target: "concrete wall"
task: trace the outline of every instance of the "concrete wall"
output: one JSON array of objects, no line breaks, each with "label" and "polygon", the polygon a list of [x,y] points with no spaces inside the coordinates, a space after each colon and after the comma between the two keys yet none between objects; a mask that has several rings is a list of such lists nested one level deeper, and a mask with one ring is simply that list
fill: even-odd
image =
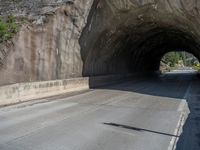
[{"label": "concrete wall", "polygon": [[60,80],[50,81],[38,82],[20,83],[14,84],[0,87],[0,105],[7,105],[22,102],[28,101],[33,99],[37,99],[47,97],[61,94],[71,92],[85,90],[89,89],[89,83],[88,85],[89,79],[87,78],[77,78],[73,79]]},{"label": "concrete wall", "polygon": [[85,90],[87,90],[90,88],[94,88],[120,82],[125,80],[129,80],[133,75],[129,74],[127,75],[110,75],[106,76],[90,77],[92,78],[87,77],[75,78],[60,80],[49,81],[37,82],[20,83],[3,86],[0,87],[0,106],[8,105],[17,103],[22,102],[29,101],[35,99],[40,99],[46,97],[54,96],[56,95],[63,94]]}]

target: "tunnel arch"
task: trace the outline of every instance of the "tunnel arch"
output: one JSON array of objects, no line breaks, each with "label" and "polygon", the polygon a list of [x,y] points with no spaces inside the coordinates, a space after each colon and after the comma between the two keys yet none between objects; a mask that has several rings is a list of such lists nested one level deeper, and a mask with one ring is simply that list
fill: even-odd
[{"label": "tunnel arch", "polygon": [[[196,31],[195,23],[191,24],[191,20],[195,19],[190,16],[192,12],[188,13],[186,10],[182,10],[181,6],[172,12],[161,1],[158,1],[158,5],[147,4],[147,5],[138,6],[133,2],[124,0],[126,11],[123,11],[123,3],[120,8],[116,8],[109,2],[116,3],[112,0],[105,0],[101,1],[95,1],[88,19],[88,23],[82,34],[80,41],[81,49],[81,54],[83,62],[83,76],[94,76],[111,74],[144,73],[159,71],[160,61],[163,55],[171,51],[186,51],[192,54],[199,59],[200,57],[200,39]],[[130,8],[126,7],[130,2]],[[182,13],[181,15],[176,13]]]},{"label": "tunnel arch", "polygon": [[[169,52],[178,51],[184,51],[188,52],[192,54],[199,59],[200,58],[199,51],[199,44],[193,36],[188,33],[181,31],[181,30],[170,27],[158,27],[151,30],[149,32],[145,33],[144,38],[137,42],[140,45],[136,47],[136,55],[132,55],[132,59],[139,57],[139,61],[134,63],[133,67],[132,65],[133,71],[135,67],[137,71],[155,71],[159,70],[160,61],[165,54]],[[138,48],[138,51],[142,51],[142,55],[137,55],[137,50]],[[145,67],[140,66],[142,65],[137,65],[138,63],[144,65]],[[138,66],[139,68],[136,67]]]},{"label": "tunnel arch", "polygon": [[159,71],[160,61],[165,54],[171,51],[185,51],[191,53],[199,59],[200,57],[199,50],[200,46],[198,41],[190,34],[173,27],[160,27],[155,27],[143,33],[136,33],[134,27],[128,28],[122,28],[118,29],[113,33],[109,33],[109,31],[106,31],[101,34],[95,43],[94,48],[90,51],[86,57],[84,67],[85,67],[86,75],[99,75],[98,72],[103,71],[99,74],[127,73],[142,72],[150,72]]}]

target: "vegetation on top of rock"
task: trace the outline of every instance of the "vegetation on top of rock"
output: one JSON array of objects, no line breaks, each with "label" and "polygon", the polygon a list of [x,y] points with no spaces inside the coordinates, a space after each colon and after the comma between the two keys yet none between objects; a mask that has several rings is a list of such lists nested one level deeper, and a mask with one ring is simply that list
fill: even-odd
[{"label": "vegetation on top of rock", "polygon": [[4,18],[0,17],[0,43],[4,42],[12,38],[14,34],[16,34],[19,30],[19,26],[17,22],[16,23],[16,18],[12,15],[11,15],[6,18]]}]

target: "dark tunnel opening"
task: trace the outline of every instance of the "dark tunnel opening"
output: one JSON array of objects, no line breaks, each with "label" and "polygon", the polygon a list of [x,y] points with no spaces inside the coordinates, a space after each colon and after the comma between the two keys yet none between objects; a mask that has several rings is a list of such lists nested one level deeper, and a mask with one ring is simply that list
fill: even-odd
[{"label": "dark tunnel opening", "polygon": [[[139,62],[135,62],[133,66],[132,65],[133,71],[136,67],[136,71],[143,72],[152,72],[157,71],[159,70],[160,62],[163,56],[167,53],[173,51],[180,52],[184,51],[188,52],[192,54],[199,59],[199,55],[198,50],[199,45],[198,44],[193,37],[188,34],[177,29],[169,28],[155,28],[147,34],[147,38],[141,40],[141,43],[139,40],[139,46],[137,47],[138,51],[142,51],[138,61]],[[136,55],[131,55],[133,56],[132,60],[135,57],[139,57]],[[140,63],[141,64],[143,65],[141,67]],[[137,54],[137,49],[136,52]]]},{"label": "dark tunnel opening", "polygon": [[190,53],[194,55],[198,59],[200,58],[199,47],[200,47],[198,41],[190,34],[179,29],[171,27],[155,27],[148,29],[152,26],[146,26],[135,27],[121,27],[115,30],[107,30],[101,33],[95,41],[93,46],[86,50],[83,49],[82,53],[84,65],[83,70],[83,76],[93,76],[113,74],[139,73],[151,73],[159,71],[160,66],[160,62],[163,56],[167,53],[171,51],[185,51]]}]

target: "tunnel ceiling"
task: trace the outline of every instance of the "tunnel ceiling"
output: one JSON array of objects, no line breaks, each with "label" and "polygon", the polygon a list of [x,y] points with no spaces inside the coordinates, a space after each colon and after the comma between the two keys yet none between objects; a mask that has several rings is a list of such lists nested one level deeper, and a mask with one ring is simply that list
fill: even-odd
[{"label": "tunnel ceiling", "polygon": [[159,69],[159,64],[162,57],[165,53],[172,51],[186,51],[191,53],[200,59],[200,21],[199,17],[200,5],[200,1],[192,0],[116,0],[95,0],[89,16],[87,25],[83,32],[80,40],[81,48],[81,53],[84,64],[83,71],[83,75],[87,76],[118,73],[143,72],[155,71]]}]

